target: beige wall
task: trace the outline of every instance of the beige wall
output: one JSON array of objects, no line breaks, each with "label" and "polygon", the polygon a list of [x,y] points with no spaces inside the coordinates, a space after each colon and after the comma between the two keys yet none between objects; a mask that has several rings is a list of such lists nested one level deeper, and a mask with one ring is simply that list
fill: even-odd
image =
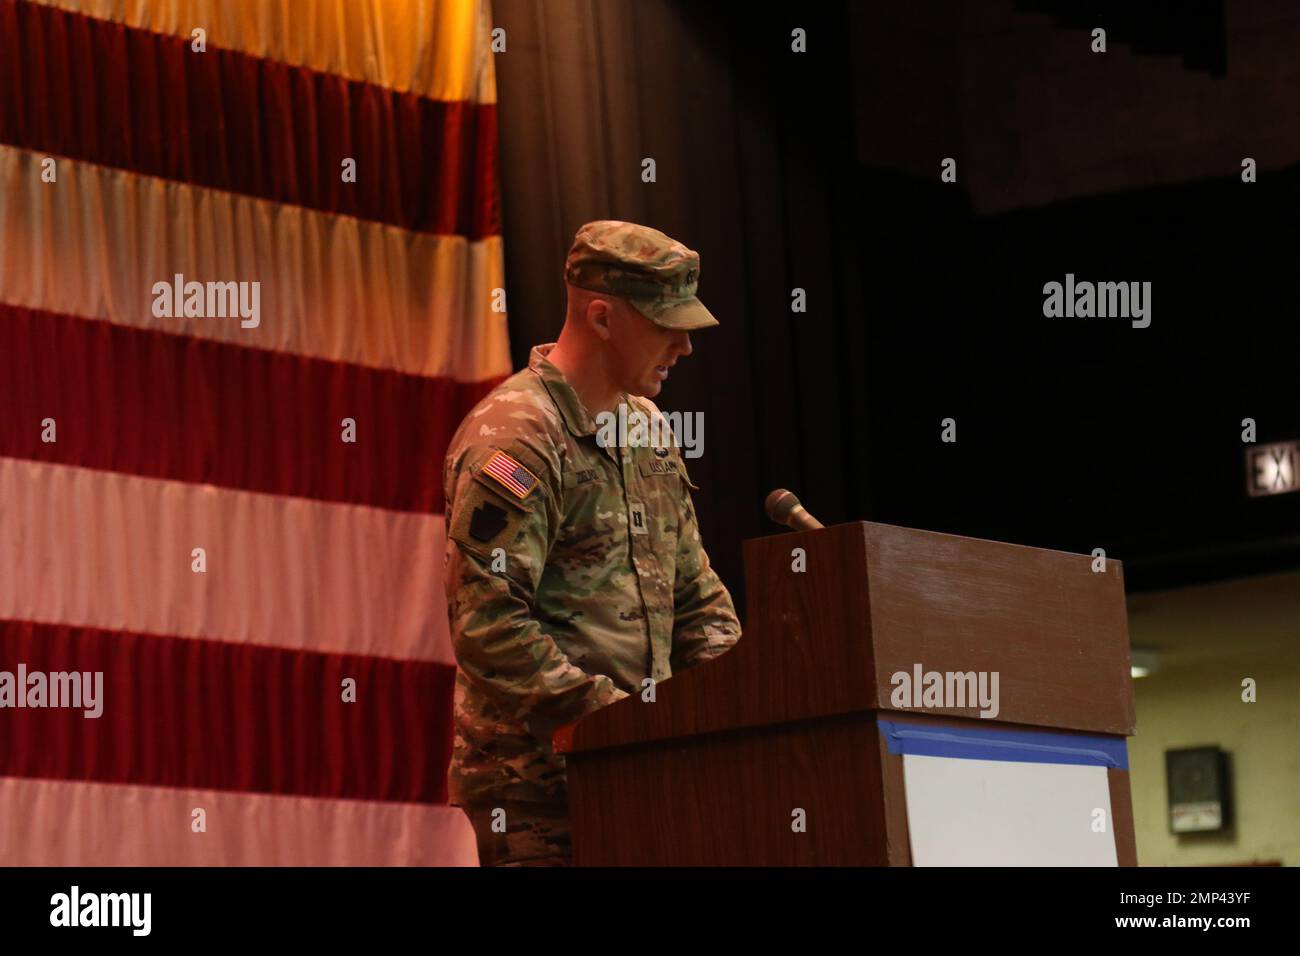
[{"label": "beige wall", "polygon": [[[1131,643],[1135,647],[1155,647],[1160,653],[1159,671],[1136,681],[1137,735],[1128,742],[1139,864],[1146,866],[1219,864],[1271,860],[1300,866],[1300,575],[1290,574],[1129,597]],[[1174,836],[1169,832],[1164,754],[1167,749],[1217,744],[1230,753],[1235,826],[1224,834]],[[1249,676],[1257,682],[1257,703],[1241,702],[1241,680]]]}]

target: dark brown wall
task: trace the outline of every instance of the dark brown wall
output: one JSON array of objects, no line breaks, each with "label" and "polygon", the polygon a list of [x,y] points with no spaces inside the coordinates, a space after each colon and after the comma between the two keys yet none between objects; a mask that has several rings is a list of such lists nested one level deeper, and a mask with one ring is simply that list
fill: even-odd
[{"label": "dark brown wall", "polygon": [[[1300,123],[1288,121],[1300,103],[1300,6],[1288,0],[1199,0],[1079,3],[1017,0],[954,4],[948,0],[918,0],[906,3],[850,3],[853,36],[862,44],[855,62],[857,153],[863,163],[927,179],[937,175],[938,152],[958,159],[960,178],[979,213],[991,213],[1078,197],[1221,177],[1237,171],[1244,156],[1254,157],[1261,170],[1279,170],[1300,161]],[[1107,28],[1107,53],[1090,52],[1093,26]],[[1198,64],[1221,53],[1221,72]],[[1189,11],[1196,13],[1194,29],[1187,26]]]}]

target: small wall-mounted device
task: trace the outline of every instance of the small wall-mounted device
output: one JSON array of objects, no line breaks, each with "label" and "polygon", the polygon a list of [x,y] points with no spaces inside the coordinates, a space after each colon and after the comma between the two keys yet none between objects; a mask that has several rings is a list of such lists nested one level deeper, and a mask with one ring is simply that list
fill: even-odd
[{"label": "small wall-mounted device", "polygon": [[1231,824],[1231,792],[1227,754],[1218,747],[1200,747],[1166,751],[1166,764],[1170,831],[1175,834],[1209,832],[1227,829]]}]

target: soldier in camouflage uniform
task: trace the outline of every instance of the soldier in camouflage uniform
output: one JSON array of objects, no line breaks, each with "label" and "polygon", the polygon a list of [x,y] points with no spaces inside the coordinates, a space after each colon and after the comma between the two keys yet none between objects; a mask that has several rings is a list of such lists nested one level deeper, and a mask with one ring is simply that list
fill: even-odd
[{"label": "soldier in camouflage uniform", "polygon": [[[654,229],[630,223],[600,220],[579,229],[565,265],[570,303],[559,342],[534,348],[527,368],[506,380],[469,413],[450,443],[444,474],[448,528],[446,583],[451,633],[457,661],[454,750],[448,777],[451,802],[464,807],[477,832],[481,864],[560,865],[570,860],[564,761],[550,742],[553,730],[696,664],[720,655],[739,639],[740,628],[729,593],[709,564],[699,533],[684,459],[664,419],[648,430],[635,425],[661,415],[652,400],[678,357],[691,353],[688,331],[718,324],[696,296],[699,255]],[[631,426],[620,444],[602,413],[619,414],[619,405]]]}]

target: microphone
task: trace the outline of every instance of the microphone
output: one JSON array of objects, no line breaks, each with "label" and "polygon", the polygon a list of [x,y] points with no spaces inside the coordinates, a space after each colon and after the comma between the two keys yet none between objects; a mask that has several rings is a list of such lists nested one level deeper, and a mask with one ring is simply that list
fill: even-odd
[{"label": "microphone", "polygon": [[770,493],[765,502],[765,509],[769,518],[776,523],[786,525],[797,531],[819,530],[825,526],[803,508],[796,496],[787,489],[776,489]]}]

